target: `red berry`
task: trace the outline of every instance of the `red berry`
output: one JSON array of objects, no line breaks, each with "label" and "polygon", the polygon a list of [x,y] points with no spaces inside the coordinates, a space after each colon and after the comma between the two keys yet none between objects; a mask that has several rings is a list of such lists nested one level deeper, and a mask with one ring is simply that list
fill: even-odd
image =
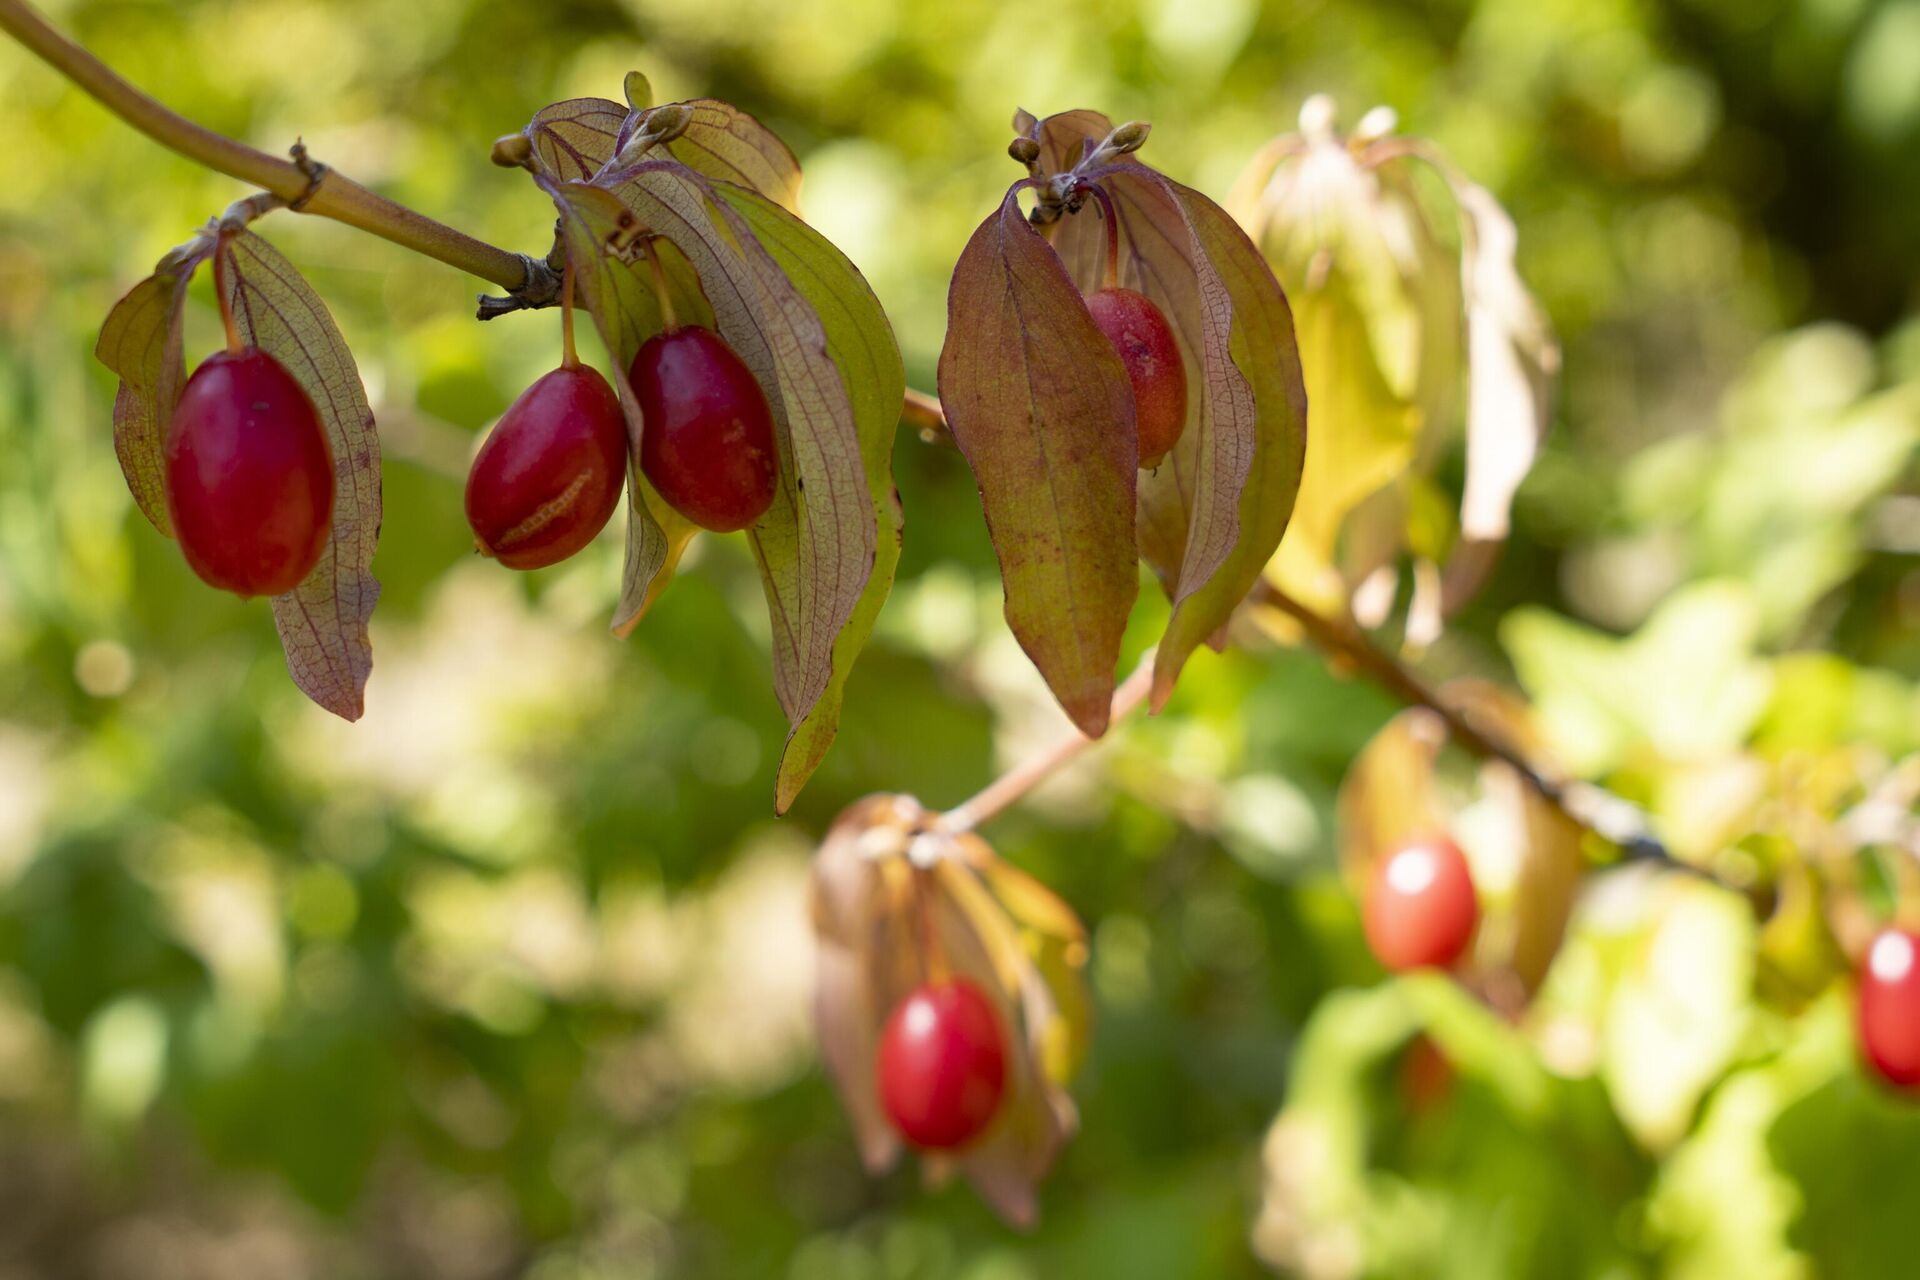
[{"label": "red berry", "polygon": [[1889,927],[1876,936],[1859,970],[1858,1029],[1863,1052],[1875,1070],[1889,1083],[1905,1088],[1920,1086],[1920,933]]},{"label": "red berry", "polygon": [[689,521],[709,530],[725,532],[747,528],[763,514],[774,500],[777,460],[772,414],[765,394],[743,361],[719,335],[705,327],[687,326],[654,336],[641,347],[631,367],[631,383],[643,414],[641,471],[663,498]]},{"label": "red berry", "polygon": [[882,1103],[898,1132],[915,1147],[951,1150],[966,1145],[984,1131],[998,1112],[1006,1077],[1004,1040],[997,1014],[987,995],[969,979],[955,979],[925,984],[911,993],[892,1013],[882,1030],[877,1057],[877,1072]]},{"label": "red berry", "polygon": [[626,425],[616,393],[604,378],[589,366],[558,367],[532,384],[507,410],[475,456],[466,487],[466,514],[480,550],[513,569],[536,569],[562,561],[590,543],[608,521],[620,499],[627,456]]},{"label": "red berry", "polygon": [[206,359],[187,381],[173,412],[166,445],[165,484],[171,521],[188,564],[205,582],[245,597],[282,595],[298,586],[316,566],[329,536],[336,485],[330,448],[314,404],[299,383],[275,358],[256,347],[219,353]]},{"label": "red berry", "polygon": [[1187,416],[1187,378],[1176,338],[1162,311],[1143,294],[1122,288],[1104,288],[1087,297],[1087,305],[1098,327],[1122,358],[1134,393],[1140,466],[1153,467],[1174,447],[1183,432]]},{"label": "red berry", "polygon": [[1364,928],[1369,945],[1382,964],[1394,971],[1449,966],[1465,951],[1477,924],[1478,908],[1470,870],[1460,848],[1443,835],[1409,840],[1378,862],[1364,904]]}]

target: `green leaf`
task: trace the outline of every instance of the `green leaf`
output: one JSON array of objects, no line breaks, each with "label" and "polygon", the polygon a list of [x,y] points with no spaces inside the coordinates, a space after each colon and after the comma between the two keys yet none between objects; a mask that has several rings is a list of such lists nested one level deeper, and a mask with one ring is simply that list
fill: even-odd
[{"label": "green leaf", "polygon": [[[641,345],[664,327],[662,312],[643,258],[637,252],[639,226],[634,214],[609,192],[589,185],[544,183],[560,212],[561,235],[575,270],[575,286],[614,363],[614,383],[629,431],[628,501],[629,519],[622,593],[612,625],[616,634],[628,635],[668,583],[681,555],[699,529],[656,495],[638,467],[643,419],[626,374]],[[706,319],[704,298],[683,256],[663,249],[662,264],[677,316]]]},{"label": "green leaf", "polygon": [[220,245],[233,315],[242,338],[277,358],[311,396],[328,434],[335,470],[335,500],[329,541],[315,570],[292,592],[273,598],[272,608],[293,679],[318,705],[348,720],[358,720],[364,709],[364,688],[373,663],[367,626],[381,587],[370,571],[381,523],[380,450],[373,419],[353,358],[323,302],[278,251],[250,231],[227,236]]},{"label": "green leaf", "polygon": [[707,179],[674,162],[650,162],[618,176],[616,197],[642,226],[665,239],[686,257],[711,307],[716,328],[754,373],[774,408],[781,480],[772,508],[747,532],[759,563],[772,617],[775,690],[791,724],[799,725],[825,693],[834,673],[834,645],[859,604],[875,563],[877,539],[861,444],[847,388],[830,358],[822,321],[757,239],[749,223]]},{"label": "green leaf", "polygon": [[115,450],[130,491],[141,511],[161,534],[172,535],[164,487],[164,457],[168,422],[185,380],[182,335],[186,288],[196,268],[212,250],[208,240],[198,239],[167,253],[150,276],[127,293],[113,308],[103,325],[95,350],[96,357],[122,379],[114,405]]},{"label": "green leaf", "polygon": [[852,263],[825,238],[770,199],[744,189],[722,185],[714,190],[747,221],[757,239],[818,315],[826,335],[828,356],[841,375],[853,412],[875,523],[875,561],[859,602],[834,645],[832,677],[811,711],[791,730],[777,782],[776,810],[784,813],[825,755],[835,736],[846,680],[890,593],[900,553],[903,515],[892,477],[892,451],[905,387],[903,366],[891,326],[872,291]]},{"label": "green leaf", "polygon": [[1001,569],[1009,626],[1076,725],[1089,736],[1100,736],[1107,726],[1122,633],[1139,587],[1134,546],[1136,447],[1132,392],[1119,356],[1098,330],[1060,260],[1020,211],[1017,183],[974,234],[957,264],[950,291],[948,334],[939,362],[939,387],[952,434],[972,467]]}]

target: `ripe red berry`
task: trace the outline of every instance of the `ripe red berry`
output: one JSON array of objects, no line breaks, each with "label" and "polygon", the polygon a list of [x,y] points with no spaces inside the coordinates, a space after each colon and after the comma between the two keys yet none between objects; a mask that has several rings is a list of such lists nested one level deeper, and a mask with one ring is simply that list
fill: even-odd
[{"label": "ripe red berry", "polygon": [[1087,305],[1097,326],[1121,356],[1134,392],[1140,466],[1153,467],[1174,447],[1184,430],[1187,414],[1187,379],[1177,342],[1165,315],[1150,299],[1135,291],[1115,287],[1102,289],[1087,297]]},{"label": "ripe red berry", "polygon": [[1470,870],[1460,848],[1443,835],[1412,839],[1383,857],[1374,870],[1364,905],[1364,928],[1369,945],[1382,964],[1393,971],[1450,966],[1466,949],[1478,920],[1478,908]]},{"label": "ripe red berry", "polygon": [[979,1136],[995,1117],[1004,1091],[1006,1070],[1004,1040],[994,1005],[975,983],[962,978],[923,984],[897,1006],[882,1029],[877,1058],[877,1073],[882,1104],[898,1132],[916,1147],[941,1150],[962,1147]]},{"label": "ripe red berry", "polygon": [[188,563],[205,582],[245,597],[282,595],[298,586],[316,566],[328,539],[336,490],[329,443],[314,404],[300,384],[274,357],[257,348],[218,352],[204,361],[187,381],[173,412],[165,450],[165,486],[172,525]]},{"label": "ripe red berry", "polygon": [[627,456],[626,426],[616,393],[604,378],[588,366],[559,367],[533,383],[507,410],[475,456],[466,487],[466,514],[480,550],[513,569],[536,569],[557,563],[588,545],[604,526],[620,500]]},{"label": "ripe red berry", "polygon": [[1890,1083],[1903,1088],[1920,1087],[1920,933],[1889,927],[1876,936],[1860,967],[1858,1002],[1858,1031],[1863,1052],[1877,1073]]},{"label": "ripe red berry", "polygon": [[643,413],[641,471],[661,496],[683,516],[707,530],[726,532],[747,528],[769,508],[775,495],[777,459],[772,414],[764,392],[740,357],[716,332],[699,326],[685,326],[654,336],[641,347],[631,367],[631,383]]}]

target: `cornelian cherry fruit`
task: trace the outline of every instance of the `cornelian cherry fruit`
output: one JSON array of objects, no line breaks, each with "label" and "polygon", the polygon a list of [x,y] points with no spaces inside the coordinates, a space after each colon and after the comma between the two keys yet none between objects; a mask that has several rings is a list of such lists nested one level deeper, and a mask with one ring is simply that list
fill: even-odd
[{"label": "cornelian cherry fruit", "polygon": [[883,1027],[877,1055],[877,1074],[882,1105],[897,1131],[910,1143],[922,1149],[950,1150],[967,1145],[988,1127],[1000,1107],[1006,1078],[1005,1045],[998,1015],[986,994],[971,980],[959,978],[922,984],[895,1008]]},{"label": "cornelian cherry fruit", "polygon": [[1876,1072],[1889,1083],[1905,1089],[1920,1087],[1920,933],[1889,927],[1875,937],[1861,965],[1858,981],[1857,1027],[1862,1051]]},{"label": "cornelian cherry fruit", "polygon": [[1155,303],[1136,291],[1110,286],[1087,297],[1087,306],[1097,326],[1122,358],[1134,393],[1139,462],[1141,467],[1154,467],[1174,447],[1183,432],[1187,415],[1187,379],[1177,342],[1165,315]]},{"label": "cornelian cherry fruit", "polygon": [[1405,842],[1380,860],[1373,872],[1363,907],[1364,933],[1375,956],[1390,970],[1403,971],[1424,967],[1447,968],[1463,954],[1478,922],[1478,905],[1469,866],[1458,845],[1444,836],[1427,836]]},{"label": "cornelian cherry fruit", "polygon": [[627,429],[617,395],[604,377],[587,365],[563,365],[537,380],[510,406],[476,454],[467,482],[465,510],[479,550],[513,569],[537,569],[562,561],[590,543],[611,517],[621,494],[627,455]]},{"label": "cornelian cherry fruit", "polygon": [[766,512],[775,497],[777,460],[772,413],[765,394],[743,361],[718,333],[700,326],[684,326],[654,336],[640,348],[630,370],[631,383],[643,414],[640,470],[663,498],[685,518],[710,531],[725,532],[746,528]]},{"label": "cornelian cherry fruit", "polygon": [[281,595],[296,588],[317,565],[329,537],[336,481],[328,440],[311,397],[277,359],[259,348],[249,347],[210,355],[188,379],[174,408],[165,447],[165,492],[172,525],[188,564],[206,583],[247,597]]}]

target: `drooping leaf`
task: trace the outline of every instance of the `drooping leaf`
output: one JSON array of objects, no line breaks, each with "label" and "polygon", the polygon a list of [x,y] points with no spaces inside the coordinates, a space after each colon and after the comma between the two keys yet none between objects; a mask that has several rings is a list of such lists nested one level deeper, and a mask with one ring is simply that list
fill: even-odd
[{"label": "drooping leaf", "polygon": [[187,285],[197,267],[211,252],[211,242],[201,237],[166,254],[153,274],[129,291],[115,306],[104,323],[95,350],[96,357],[122,379],[114,406],[115,450],[129,488],[141,511],[161,534],[172,535],[164,488],[164,456],[167,426],[185,380],[182,334]]},{"label": "drooping leaf", "polygon": [[717,193],[744,218],[759,241],[819,317],[826,334],[828,356],[841,375],[854,416],[875,525],[874,562],[859,603],[834,644],[832,677],[811,710],[792,730],[781,762],[775,810],[784,812],[825,755],[835,736],[846,680],[890,593],[900,552],[903,514],[892,476],[892,453],[905,387],[903,366],[890,324],[873,293],[851,262],[820,234],[767,198],[736,187],[716,186]]},{"label": "drooping leaf", "polygon": [[1099,331],[1056,254],[1020,212],[1017,184],[977,229],[956,266],[949,298],[948,336],[939,362],[939,386],[949,425],[975,476],[1001,569],[1009,626],[1076,725],[1089,736],[1099,736],[1107,726],[1122,632],[1138,589],[1134,535],[1136,451],[1132,394],[1121,359]]},{"label": "drooping leaf", "polygon": [[279,252],[250,231],[225,236],[220,246],[234,319],[242,338],[277,358],[312,398],[328,435],[335,470],[335,498],[330,537],[315,570],[292,592],[273,598],[272,607],[291,674],[300,688],[322,707],[350,721],[360,718],[372,662],[368,623],[381,588],[370,571],[381,523],[380,450],[372,415],[353,358],[323,302]]},{"label": "drooping leaf", "polygon": [[[580,302],[590,314],[614,365],[613,382],[627,422],[629,437],[628,497],[629,519],[622,593],[612,625],[617,635],[629,633],[667,584],[682,553],[698,529],[654,493],[639,468],[642,415],[626,374],[643,343],[663,328],[662,310],[638,244],[639,224],[632,212],[605,190],[582,184],[546,184],[559,209],[561,234],[574,269]],[[663,270],[677,315],[690,320],[706,318],[704,298],[683,257],[663,250]]]},{"label": "drooping leaf", "polygon": [[1468,434],[1466,482],[1461,509],[1462,533],[1471,540],[1496,541],[1507,537],[1512,497],[1530,469],[1547,427],[1549,401],[1561,358],[1546,315],[1520,279],[1514,262],[1518,236],[1512,219],[1484,187],[1456,175],[1452,185],[1463,218],[1462,273],[1468,340]]},{"label": "drooping leaf", "polygon": [[[1154,705],[1163,705],[1192,649],[1216,635],[1256,580],[1287,527],[1305,451],[1306,399],[1286,298],[1250,240],[1213,201],[1140,163],[1124,160],[1086,170],[1080,180],[1098,184],[1114,205],[1119,247],[1117,284],[1147,295],[1165,313],[1179,340],[1189,388],[1188,419],[1178,445],[1159,467],[1138,479],[1138,544],[1175,607],[1156,657]],[[1051,228],[1052,243],[1083,294],[1105,286],[1107,231],[1103,206],[1090,199]],[[1097,112],[1075,110],[1035,124],[1042,173],[1071,167],[1113,130],[1109,120]]]},{"label": "drooping leaf", "polygon": [[[640,225],[674,245],[697,275],[718,331],[752,370],[774,409],[781,482],[772,506],[749,531],[773,618],[775,689],[790,723],[798,724],[812,711],[833,678],[835,643],[858,606],[875,564],[877,535],[858,428],[846,386],[829,355],[823,322],[758,240],[746,218],[703,177],[672,162],[648,162],[610,179],[616,199]],[[584,199],[569,189],[560,193],[566,200]]]}]

